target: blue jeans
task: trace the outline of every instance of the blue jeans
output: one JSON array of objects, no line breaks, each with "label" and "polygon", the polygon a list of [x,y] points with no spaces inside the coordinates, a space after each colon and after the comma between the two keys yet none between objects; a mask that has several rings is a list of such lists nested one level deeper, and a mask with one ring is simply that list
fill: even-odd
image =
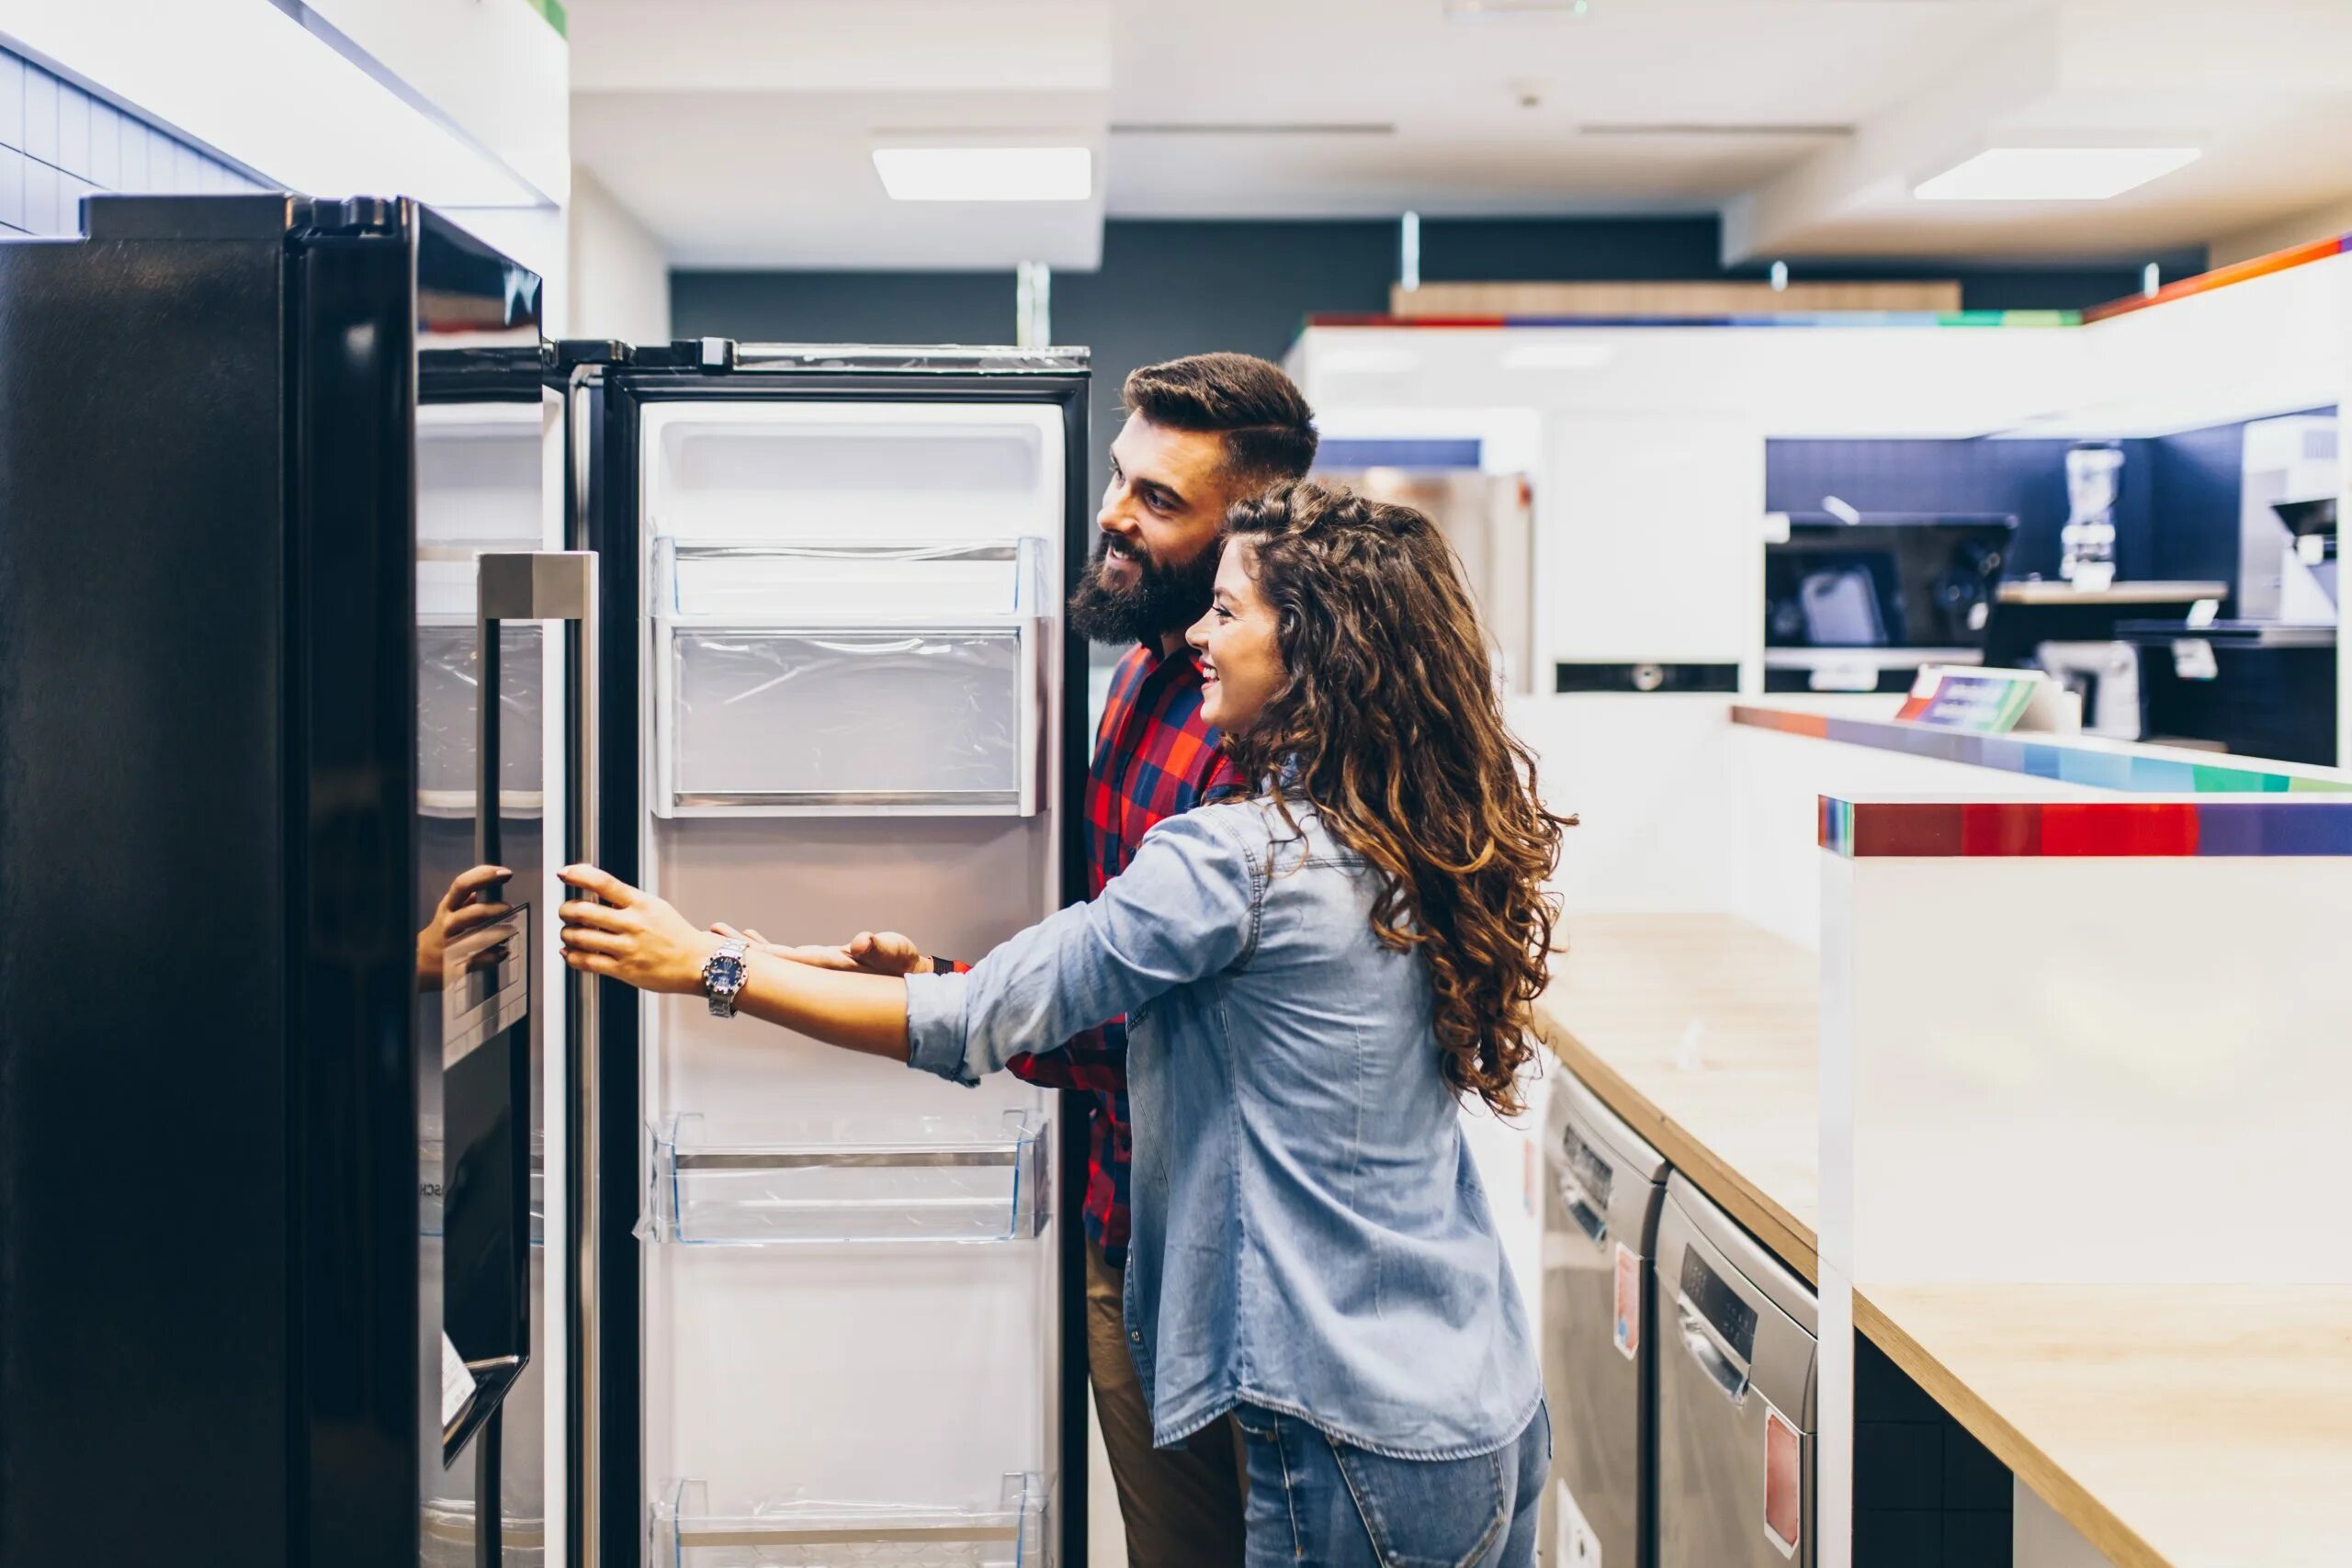
[{"label": "blue jeans", "polygon": [[1244,1436],[1249,1476],[1246,1525],[1247,1568],[1530,1568],[1535,1563],[1539,1503],[1552,1455],[1549,1414],[1543,1406],[1516,1438],[1491,1453],[1450,1461],[1385,1458],[1337,1440],[1295,1417],[1244,1404],[1233,1416]]}]

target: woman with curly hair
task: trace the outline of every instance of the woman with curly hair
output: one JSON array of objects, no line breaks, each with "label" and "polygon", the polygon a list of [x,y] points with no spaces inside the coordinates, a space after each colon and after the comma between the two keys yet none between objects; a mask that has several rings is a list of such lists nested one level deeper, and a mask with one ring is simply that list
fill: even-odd
[{"label": "woman with curly hair", "polygon": [[[1204,709],[1256,793],[1163,821],[1102,895],[1009,939],[967,973],[893,976],[819,968],[761,951],[747,956],[736,1007],[770,1023],[965,1082],[1101,1018],[1125,1014],[1135,1142],[1125,1318],[1159,1446],[1170,1447],[1232,1411],[1247,1446],[1249,1563],[1531,1565],[1551,1436],[1531,1333],[1455,1111],[1464,1096],[1515,1112],[1532,1002],[1544,987],[1555,910],[1544,888],[1567,823],[1538,803],[1532,756],[1505,729],[1486,638],[1451,551],[1422,513],[1300,482],[1233,508],[1210,611],[1189,635],[1204,666]],[[650,990],[701,991],[721,939],[619,881],[582,866],[564,875],[605,900],[562,906],[567,961]]]}]

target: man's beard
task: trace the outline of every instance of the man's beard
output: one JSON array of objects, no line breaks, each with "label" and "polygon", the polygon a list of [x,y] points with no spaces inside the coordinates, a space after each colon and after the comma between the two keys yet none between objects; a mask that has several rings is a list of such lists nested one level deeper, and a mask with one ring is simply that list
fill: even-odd
[{"label": "man's beard", "polygon": [[1184,630],[1206,613],[1212,600],[1218,552],[1214,545],[1203,548],[1192,561],[1166,567],[1138,553],[1124,556],[1137,569],[1135,581],[1125,588],[1112,588],[1102,575],[1112,536],[1101,535],[1069,603],[1069,628],[1091,641],[1114,646],[1156,641],[1164,634]]}]

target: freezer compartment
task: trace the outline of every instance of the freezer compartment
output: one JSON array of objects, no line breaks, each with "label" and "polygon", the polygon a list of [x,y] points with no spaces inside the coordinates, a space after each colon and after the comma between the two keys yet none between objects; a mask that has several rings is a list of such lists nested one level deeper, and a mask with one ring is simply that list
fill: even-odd
[{"label": "freezer compartment", "polygon": [[690,400],[648,405],[642,421],[644,508],[657,533],[744,538],[911,536],[969,538],[989,534],[1058,536],[1065,519],[1062,412],[1046,404],[779,400]]},{"label": "freezer compartment", "polygon": [[641,1235],[648,1240],[689,1245],[752,1247],[798,1244],[998,1243],[1034,1239],[1045,1231],[1048,1211],[1047,1125],[1043,1116],[1012,1110],[1000,1119],[861,1119],[800,1125],[755,1139],[712,1132],[699,1116],[682,1116],[657,1131]]},{"label": "freezer compartment", "polygon": [[753,1505],[739,1510],[714,1509],[706,1483],[685,1480],[652,1510],[650,1562],[684,1568],[831,1568],[842,1563],[888,1568],[1020,1568],[1044,1563],[1044,1487],[1034,1472],[1005,1475],[998,1502],[960,1508],[879,1503],[797,1499]]}]

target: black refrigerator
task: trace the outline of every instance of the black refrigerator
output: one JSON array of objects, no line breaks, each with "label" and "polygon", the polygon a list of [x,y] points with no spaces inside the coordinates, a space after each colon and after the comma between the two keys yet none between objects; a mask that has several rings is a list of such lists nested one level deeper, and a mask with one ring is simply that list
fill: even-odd
[{"label": "black refrigerator", "polygon": [[828,1555],[995,1566],[1083,1562],[1085,1416],[1077,1213],[1084,1110],[1009,1080],[972,1092],[572,976],[557,956],[555,869],[592,858],[711,919],[814,942],[886,922],[967,958],[1080,893],[1087,666],[1060,614],[1087,544],[1084,352],[546,343],[535,276],[414,202],[92,197],[79,239],[0,243],[0,1562],[739,1567]]},{"label": "black refrigerator", "polygon": [[407,1567],[536,1553],[551,1356],[547,1232],[571,1042],[544,897],[585,760],[563,682],[582,650],[593,563],[560,552],[561,400],[548,388],[538,277],[413,202],[257,197],[87,200],[82,237],[0,245],[0,1562]]}]

